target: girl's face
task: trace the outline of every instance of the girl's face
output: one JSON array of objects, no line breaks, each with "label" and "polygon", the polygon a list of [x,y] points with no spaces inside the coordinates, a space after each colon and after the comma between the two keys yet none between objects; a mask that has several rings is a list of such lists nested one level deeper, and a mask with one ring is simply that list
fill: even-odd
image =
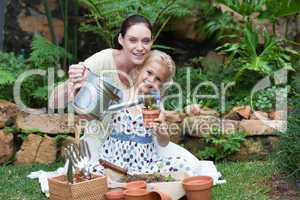
[{"label": "girl's face", "polygon": [[118,38],[119,42],[123,47],[122,51],[126,54],[125,55],[131,63],[135,65],[139,65],[143,64],[143,63],[147,57],[151,49],[152,41],[151,36],[151,32],[146,25],[142,23],[137,23],[139,24],[132,25],[127,31],[124,37],[123,38],[120,34]]},{"label": "girl's face", "polygon": [[163,83],[168,79],[169,75],[170,75],[169,70],[166,66],[159,64],[161,63],[156,62],[152,62],[147,65],[143,67],[139,75],[137,80],[138,88],[139,92],[143,94],[147,94],[151,92],[149,91],[155,90],[159,90]]}]

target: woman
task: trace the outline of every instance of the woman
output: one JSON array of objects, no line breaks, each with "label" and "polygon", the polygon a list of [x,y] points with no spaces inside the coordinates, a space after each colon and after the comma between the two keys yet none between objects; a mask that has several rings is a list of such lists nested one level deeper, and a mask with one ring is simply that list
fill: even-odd
[{"label": "woman", "polygon": [[116,86],[122,88],[128,88],[130,85],[130,81],[134,81],[136,77],[136,68],[142,64],[148,56],[152,45],[152,27],[149,21],[145,17],[138,15],[132,15],[123,22],[119,33],[115,42],[115,49],[106,49],[94,54],[83,62],[78,64],[71,65],[69,69],[69,78],[65,83],[58,86],[49,98],[49,108],[64,108],[67,102],[72,101],[74,96],[85,80],[87,75],[88,69],[97,74],[99,74],[103,71],[108,70],[115,70],[119,73],[111,73],[110,76]]}]

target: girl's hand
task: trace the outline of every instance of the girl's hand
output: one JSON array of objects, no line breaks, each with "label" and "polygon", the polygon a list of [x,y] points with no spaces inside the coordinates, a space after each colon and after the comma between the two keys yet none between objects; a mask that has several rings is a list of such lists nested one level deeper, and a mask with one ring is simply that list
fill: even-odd
[{"label": "girl's hand", "polygon": [[153,131],[152,129],[153,133],[153,136],[154,134],[157,138],[157,140],[160,146],[164,146],[168,145],[169,141],[170,141],[170,137],[168,131],[168,125],[165,123],[153,123],[152,125]]}]

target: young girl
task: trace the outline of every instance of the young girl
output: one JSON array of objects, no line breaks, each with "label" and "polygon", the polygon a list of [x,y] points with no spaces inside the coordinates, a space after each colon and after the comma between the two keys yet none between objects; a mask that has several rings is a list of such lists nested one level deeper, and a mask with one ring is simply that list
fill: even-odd
[{"label": "young girl", "polygon": [[[169,142],[169,136],[167,132],[158,128],[149,128],[145,127],[141,110],[143,106],[135,106],[130,108],[124,109],[114,114],[112,121],[112,131],[105,141],[103,145],[100,149],[100,158],[110,162],[123,168],[127,168],[130,174],[143,174],[159,172],[163,172],[167,173],[174,172],[181,170],[185,171],[187,174],[192,175],[196,174],[183,157],[174,155],[166,157],[159,156],[155,143],[155,139],[160,146],[166,146]],[[151,52],[143,67],[139,73],[136,84],[136,90],[137,94],[147,94],[153,90],[159,90],[163,84],[173,76],[175,72],[175,66],[170,56],[160,51],[155,50]]]}]

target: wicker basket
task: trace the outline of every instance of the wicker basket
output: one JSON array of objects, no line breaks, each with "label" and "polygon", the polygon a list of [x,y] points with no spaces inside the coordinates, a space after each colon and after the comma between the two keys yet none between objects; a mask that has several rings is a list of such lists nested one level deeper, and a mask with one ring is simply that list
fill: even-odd
[{"label": "wicker basket", "polygon": [[105,176],[101,176],[93,175],[93,178],[90,180],[86,180],[77,183],[71,184],[66,181],[66,176],[64,175],[60,175],[62,176],[59,176],[48,179],[50,196],[50,200],[103,200],[105,199],[104,195],[107,190],[107,183],[106,178]]}]

